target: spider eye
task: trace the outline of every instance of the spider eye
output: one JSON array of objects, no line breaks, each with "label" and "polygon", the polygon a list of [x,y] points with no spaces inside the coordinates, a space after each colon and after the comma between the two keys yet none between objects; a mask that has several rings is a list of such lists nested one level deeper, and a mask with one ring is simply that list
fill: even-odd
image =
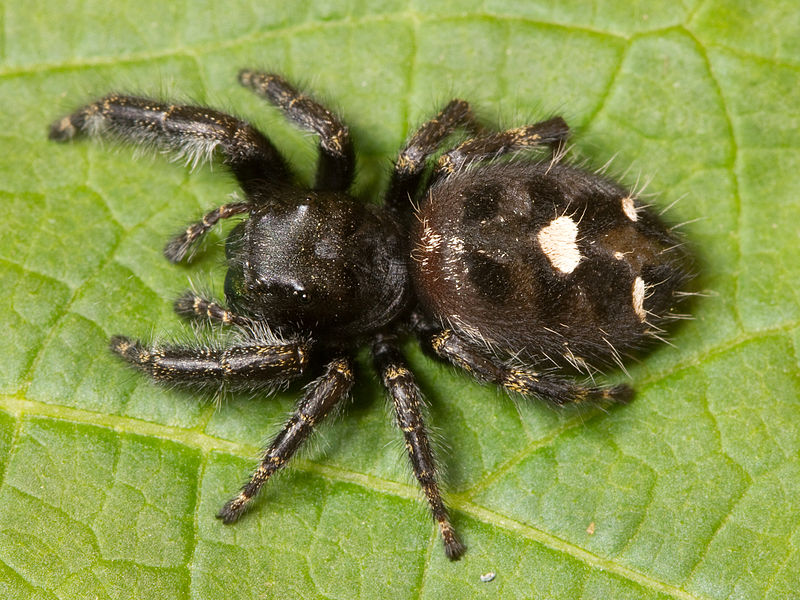
[{"label": "spider eye", "polygon": [[293,294],[294,298],[301,304],[305,305],[309,304],[311,300],[311,296],[306,290],[302,289],[294,289]]}]

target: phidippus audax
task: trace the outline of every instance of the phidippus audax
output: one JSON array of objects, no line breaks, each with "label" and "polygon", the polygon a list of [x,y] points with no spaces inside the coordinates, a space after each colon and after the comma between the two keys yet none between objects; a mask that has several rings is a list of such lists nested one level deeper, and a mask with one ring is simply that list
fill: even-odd
[{"label": "phidippus audax", "polygon": [[[354,174],[354,155],[347,127],[336,116],[276,75],[244,70],[238,81],[278,107],[296,125],[319,136],[319,161],[312,189],[298,185],[288,165],[269,140],[247,122],[208,108],[170,104],[144,98],[111,94],[53,123],[49,138],[63,142],[81,135],[106,136],[167,151],[193,165],[219,154],[242,188],[245,198],[216,208],[178,234],[165,247],[166,258],[175,263],[185,260],[194,246],[220,219],[246,214],[227,238],[226,307],[190,292],[176,300],[175,311],[183,317],[227,325],[242,331],[241,342],[228,347],[149,345],[121,336],[112,337],[111,350],[158,382],[254,387],[314,376],[288,421],[272,440],[250,480],[217,514],[227,524],[237,520],[269,477],[286,464],[322,419],[347,397],[354,382],[352,353],[366,343],[394,406],[413,470],[439,527],[447,556],[454,560],[464,552],[440,493],[436,465],[421,409],[421,393],[398,347],[398,340],[411,331],[434,354],[483,381],[558,405],[593,402],[625,402],[633,396],[629,386],[597,387],[576,383],[567,371],[590,372],[594,365],[619,361],[620,353],[643,345],[672,314],[688,275],[689,258],[681,243],[634,194],[613,181],[556,159],[570,129],[560,117],[501,132],[485,130],[477,123],[467,102],[454,100],[416,131],[397,158],[383,206],[362,205],[347,194]],[[428,170],[428,159],[459,128],[472,137],[445,152]],[[534,147],[554,152],[538,161],[519,152]]]}]

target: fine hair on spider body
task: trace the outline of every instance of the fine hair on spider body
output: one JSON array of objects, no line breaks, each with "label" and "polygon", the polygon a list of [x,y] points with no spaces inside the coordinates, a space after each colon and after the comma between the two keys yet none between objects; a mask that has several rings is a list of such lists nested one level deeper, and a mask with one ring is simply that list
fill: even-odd
[{"label": "fine hair on spider body", "polygon": [[[216,515],[227,525],[240,519],[262,486],[291,459],[319,423],[347,398],[354,384],[353,355],[366,345],[392,405],[414,475],[423,491],[450,559],[457,559],[465,552],[442,496],[429,430],[423,419],[421,391],[398,345],[411,333],[432,356],[461,368],[477,380],[556,405],[625,403],[634,395],[629,385],[603,387],[574,380],[575,369],[592,375],[599,366],[622,362],[622,354],[657,339],[680,299],[685,297],[691,258],[678,237],[631,191],[603,175],[564,162],[562,150],[571,131],[559,116],[529,125],[496,132],[478,124],[468,103],[456,98],[412,134],[396,160],[381,206],[359,203],[349,193],[356,163],[348,128],[334,114],[276,74],[242,70],[238,82],[277,107],[296,126],[319,137],[319,157],[313,186],[303,186],[270,140],[244,120],[206,107],[176,104],[112,93],[52,123],[49,138],[61,143],[79,137],[108,137],[161,150],[193,166],[218,155],[239,183],[243,195],[210,211],[171,238],[163,252],[173,264],[189,260],[198,242],[222,219],[241,217],[226,239],[225,303],[188,290],[173,304],[177,314],[196,323],[221,325],[239,332],[223,345],[148,344],[118,334],[110,339],[111,351],[155,381],[168,384],[222,386],[268,391],[298,379],[309,381],[288,420],[272,438],[250,480]],[[448,148],[444,144],[457,129],[468,133],[467,140]],[[430,157],[444,149],[432,166]],[[527,150],[544,150],[539,157]]]}]

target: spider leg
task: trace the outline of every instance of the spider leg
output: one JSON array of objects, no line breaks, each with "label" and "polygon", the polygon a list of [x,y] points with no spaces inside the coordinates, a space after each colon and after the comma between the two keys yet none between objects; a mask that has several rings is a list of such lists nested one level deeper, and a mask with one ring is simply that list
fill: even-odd
[{"label": "spider leg", "polygon": [[210,158],[217,148],[222,154],[224,161],[233,172],[246,194],[263,191],[265,180],[280,182],[288,180],[290,173],[281,155],[266,137],[249,124],[230,115],[204,107],[170,104],[146,98],[111,94],[76,111],[52,123],[49,133],[50,139],[62,142],[84,135],[91,137],[110,136],[138,145],[152,146],[173,153],[188,164],[194,166]]},{"label": "spider leg", "polygon": [[565,141],[569,135],[569,127],[561,117],[555,117],[535,124],[507,130],[502,132],[491,132],[467,140],[455,148],[443,154],[437,162],[434,172],[434,176],[445,176],[460,171],[466,164],[478,161],[495,158],[505,154],[520,150],[546,145],[556,148]]},{"label": "spider leg", "polygon": [[348,128],[332,113],[314,100],[300,92],[279,75],[242,69],[239,74],[239,82],[279,108],[289,120],[304,130],[316,133],[320,139],[319,146],[320,156],[316,176],[315,189],[328,190],[346,190],[352,182],[354,173],[355,159]]},{"label": "spider leg", "polygon": [[258,326],[257,322],[248,317],[234,313],[215,302],[203,298],[191,291],[189,291],[177,298],[173,306],[176,313],[181,316],[188,318],[199,320],[207,320],[213,323],[217,323],[225,325],[234,325],[240,327],[253,329]]},{"label": "spider leg", "polygon": [[284,426],[281,432],[276,435],[265,452],[259,465],[252,475],[250,481],[242,487],[240,493],[225,504],[216,516],[228,525],[239,519],[252,499],[272,474],[281,469],[300,447],[313,431],[315,425],[348,395],[354,380],[351,362],[348,358],[340,357],[328,363],[325,373],[308,386],[303,397],[296,406],[294,412]]},{"label": "spider leg", "polygon": [[528,368],[508,365],[500,359],[488,353],[449,329],[444,329],[437,332],[422,333],[423,340],[437,356],[468,372],[480,380],[500,385],[510,392],[535,396],[558,406],[586,403],[627,403],[633,398],[633,389],[626,385],[618,385],[610,387],[596,387],[579,385],[570,380],[545,373],[540,373]]},{"label": "spider leg", "polygon": [[147,347],[140,342],[121,336],[113,336],[110,341],[111,350],[132,365],[159,382],[206,385],[210,384],[217,385],[224,383],[238,384],[284,382],[297,377],[305,371],[308,363],[309,346],[307,342],[294,341],[272,344],[258,344],[235,346],[223,349],[179,346]]},{"label": "spider leg", "polygon": [[416,131],[397,157],[385,201],[387,206],[394,208],[401,208],[414,197],[423,175],[426,159],[439,148],[443,141],[459,127],[464,127],[474,134],[481,130],[468,103],[459,99],[454,99],[434,118],[426,122]]},{"label": "spider leg", "polygon": [[189,225],[185,230],[171,239],[166,245],[163,251],[166,258],[173,263],[177,263],[185,258],[193,246],[197,242],[215,225],[222,219],[247,212],[252,208],[252,204],[245,202],[239,202],[223,205],[205,214],[202,219]]},{"label": "spider leg", "polygon": [[372,351],[376,367],[380,373],[383,384],[392,398],[397,418],[398,427],[402,430],[409,458],[415,475],[426,496],[435,520],[438,524],[448,558],[455,561],[464,553],[465,547],[456,534],[450,522],[447,509],[442,499],[438,484],[436,464],[421,410],[421,395],[413,376],[399,352],[393,344],[381,336],[373,344]]}]

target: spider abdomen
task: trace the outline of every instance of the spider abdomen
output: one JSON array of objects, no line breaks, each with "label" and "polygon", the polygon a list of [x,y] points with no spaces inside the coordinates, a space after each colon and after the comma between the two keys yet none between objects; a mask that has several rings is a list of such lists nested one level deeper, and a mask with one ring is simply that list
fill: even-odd
[{"label": "spider abdomen", "polygon": [[489,164],[441,180],[432,186],[420,208],[413,236],[412,271],[417,293],[426,311],[455,329],[502,352],[533,360],[545,357],[560,363],[581,366],[583,360],[607,362],[616,352],[639,345],[663,321],[675,304],[675,293],[688,278],[688,256],[678,240],[648,208],[641,206],[628,190],[609,180],[564,163],[520,162]]}]

